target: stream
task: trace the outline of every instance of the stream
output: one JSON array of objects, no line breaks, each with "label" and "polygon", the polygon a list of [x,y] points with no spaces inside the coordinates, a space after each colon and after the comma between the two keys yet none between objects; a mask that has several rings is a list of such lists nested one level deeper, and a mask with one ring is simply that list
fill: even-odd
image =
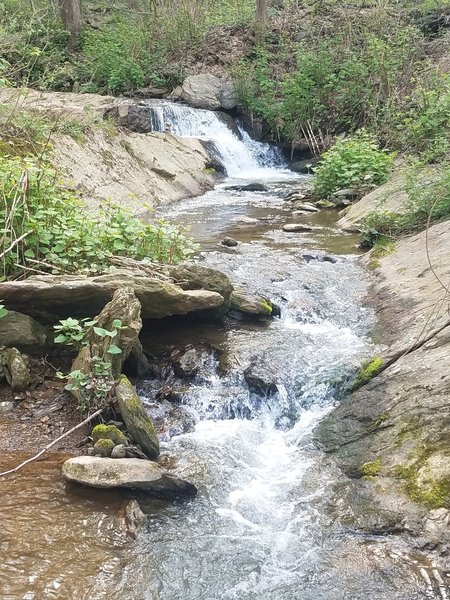
[{"label": "stream", "polygon": [[[443,575],[428,556],[414,552],[400,535],[364,535],[355,527],[342,525],[346,507],[329,508],[331,486],[346,481],[310,440],[313,428],[339,401],[339,392],[364,360],[375,352],[369,335],[375,318],[363,301],[370,282],[368,274],[358,265],[356,239],[337,228],[337,215],[330,210],[292,217],[292,206],[283,200],[287,193],[307,182],[286,169],[278,150],[251,140],[241,127],[234,131],[215,114],[161,102],[154,104],[154,130],[170,129],[177,135],[196,136],[211,142],[228,176],[206,195],[181,202],[160,212],[168,222],[184,226],[199,245],[199,263],[221,270],[246,291],[271,298],[281,309],[281,316],[262,323],[229,317],[220,325],[173,319],[151,324],[143,333],[144,348],[159,360],[187,344],[207,347],[198,372],[189,382],[170,371],[170,385],[180,390],[178,400],[196,425],[189,432],[163,438],[162,450],[166,460],[175,462],[177,472],[195,483],[200,490],[196,499],[181,503],[145,502],[150,522],[134,542],[116,524],[120,501],[117,494],[84,490],[60,482],[58,460],[36,464],[21,477],[13,478],[0,506],[2,525],[1,600],[69,599],[80,600],[352,600],[394,600],[445,599],[450,597]],[[265,396],[249,390],[243,371],[254,364],[276,383],[276,392]],[[165,384],[164,378],[155,377],[139,382],[138,390],[151,412],[155,407],[155,396]],[[286,233],[281,226],[294,221],[312,226],[310,232]],[[267,186],[259,192],[229,189],[256,181]],[[220,243],[226,235],[239,243],[230,249]]]}]

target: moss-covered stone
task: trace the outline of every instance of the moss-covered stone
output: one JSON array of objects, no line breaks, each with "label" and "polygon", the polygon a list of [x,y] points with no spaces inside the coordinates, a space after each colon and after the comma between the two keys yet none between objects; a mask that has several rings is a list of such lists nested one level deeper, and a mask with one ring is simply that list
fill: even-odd
[{"label": "moss-covered stone", "polygon": [[93,428],[92,432],[92,436],[94,444],[101,439],[105,439],[112,440],[115,445],[123,444],[127,444],[127,439],[123,432],[118,429],[115,425],[111,425],[99,424]]},{"label": "moss-covered stone", "polygon": [[148,414],[134,388],[126,376],[122,375],[119,380],[116,386],[116,399],[118,407],[129,434],[132,438],[142,449],[145,454],[152,460],[156,460],[159,455],[159,441],[154,429],[152,420]]},{"label": "moss-covered stone", "polygon": [[104,457],[109,457],[111,454],[115,446],[114,442],[110,439],[99,439],[94,445],[94,454]]},{"label": "moss-covered stone", "polygon": [[369,382],[373,378],[381,372],[384,362],[382,358],[377,355],[362,365],[356,374],[352,386],[352,390],[355,390]]}]

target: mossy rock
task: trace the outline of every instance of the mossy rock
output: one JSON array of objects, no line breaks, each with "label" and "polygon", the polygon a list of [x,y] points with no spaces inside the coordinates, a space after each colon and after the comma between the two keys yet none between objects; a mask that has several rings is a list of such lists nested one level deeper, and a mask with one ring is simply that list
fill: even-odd
[{"label": "mossy rock", "polygon": [[126,376],[122,375],[119,380],[116,386],[116,399],[118,407],[129,434],[134,441],[151,460],[156,460],[160,454],[159,441],[153,426],[153,423],[136,391]]},{"label": "mossy rock", "polygon": [[94,454],[104,457],[109,457],[111,454],[115,446],[114,442],[110,439],[99,439],[94,445]]},{"label": "mossy rock", "polygon": [[118,429],[115,425],[111,425],[99,424],[93,428],[92,432],[92,436],[94,444],[98,441],[103,439],[112,440],[114,445],[127,444],[127,439],[123,432]]}]

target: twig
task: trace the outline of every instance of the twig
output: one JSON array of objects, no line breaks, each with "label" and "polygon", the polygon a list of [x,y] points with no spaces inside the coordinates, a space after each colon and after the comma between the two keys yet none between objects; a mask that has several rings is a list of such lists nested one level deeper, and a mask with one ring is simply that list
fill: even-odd
[{"label": "twig", "polygon": [[34,232],[30,230],[31,231],[28,231],[23,234],[12,243],[9,248],[8,248],[3,252],[0,254],[0,258],[2,258],[16,246],[19,242],[32,233]]},{"label": "twig", "polygon": [[63,439],[95,418],[100,415],[103,409],[99,409],[83,421],[71,429],[60,436],[40,451],[39,453],[23,462],[14,468],[4,472],[0,473],[0,477],[2,477],[16,472],[22,468],[26,465],[36,460],[42,456],[46,452],[55,445]]}]

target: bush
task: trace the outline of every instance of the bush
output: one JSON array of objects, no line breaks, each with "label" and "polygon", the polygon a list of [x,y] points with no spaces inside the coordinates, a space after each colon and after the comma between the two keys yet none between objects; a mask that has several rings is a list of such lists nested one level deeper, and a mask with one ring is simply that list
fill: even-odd
[{"label": "bush", "polygon": [[382,211],[384,212],[373,211],[363,220],[361,232],[361,243],[363,247],[371,248],[381,238],[385,236],[394,239],[399,236],[419,231],[425,227],[428,221],[433,222],[441,219],[450,217],[450,164],[440,169],[440,174],[432,173],[427,177],[422,171],[418,171],[416,166],[410,175],[407,187],[408,199],[404,212],[400,213]]},{"label": "bush", "polygon": [[372,187],[380,185],[386,181],[393,164],[393,154],[380,150],[373,137],[361,130],[355,137],[338,140],[332,148],[324,154],[322,160],[317,169],[314,184],[314,194],[323,197],[330,197],[339,190],[350,187],[355,189],[362,193]]},{"label": "bush", "polygon": [[0,280],[9,279],[35,272],[69,273],[80,272],[91,274],[103,272],[111,266],[111,256],[124,256],[144,261],[148,260],[166,263],[175,263],[190,255],[194,250],[193,244],[181,234],[180,230],[160,221],[155,224],[145,223],[124,208],[111,204],[97,214],[90,213],[76,194],[65,187],[58,174],[54,169],[34,158],[16,158],[0,157],[0,178],[2,182],[0,216],[3,227],[0,242]]}]

